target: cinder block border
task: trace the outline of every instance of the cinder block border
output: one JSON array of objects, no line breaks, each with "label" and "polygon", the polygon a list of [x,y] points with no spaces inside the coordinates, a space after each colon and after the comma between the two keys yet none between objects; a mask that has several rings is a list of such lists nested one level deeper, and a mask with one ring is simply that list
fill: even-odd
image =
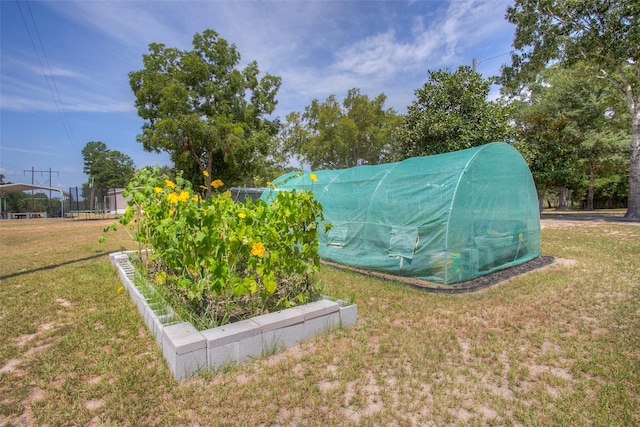
[{"label": "cinder block border", "polygon": [[110,254],[110,262],[117,269],[120,279],[136,306],[149,330],[155,338],[172,373],[177,380],[185,380],[204,370],[216,370],[231,364],[240,363],[288,348],[337,328],[351,326],[357,322],[357,305],[324,299],[307,304],[198,332],[192,324],[180,321],[170,308],[165,306],[160,310],[152,304],[134,284],[135,269],[129,259],[136,251],[121,251]]}]

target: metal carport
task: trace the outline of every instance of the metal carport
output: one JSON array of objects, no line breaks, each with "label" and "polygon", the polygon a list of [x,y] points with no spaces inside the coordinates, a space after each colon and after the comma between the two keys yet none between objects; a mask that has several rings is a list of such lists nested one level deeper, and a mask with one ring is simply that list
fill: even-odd
[{"label": "metal carport", "polygon": [[11,183],[9,184],[0,184],[0,212],[4,212],[3,211],[1,203],[1,199],[5,198],[7,194],[31,190],[42,190],[55,191],[60,193],[62,198],[61,210],[62,210],[61,214],[64,219],[64,201],[65,196],[69,197],[69,193],[57,188],[31,184],[17,183]]}]

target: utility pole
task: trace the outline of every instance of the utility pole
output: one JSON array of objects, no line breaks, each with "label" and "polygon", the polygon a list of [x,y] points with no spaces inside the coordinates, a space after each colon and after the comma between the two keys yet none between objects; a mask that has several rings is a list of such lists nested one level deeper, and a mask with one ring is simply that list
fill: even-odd
[{"label": "utility pole", "polygon": [[[24,174],[31,171],[31,178],[32,176],[31,183],[33,185],[38,185],[52,187],[52,174],[55,173],[59,177],[59,171],[53,171],[50,167],[48,171],[43,171],[37,170],[32,166],[31,170],[24,170]],[[35,180],[35,174],[40,173],[41,178],[45,172],[46,173],[48,172],[48,181],[39,182]],[[49,191],[48,207],[48,211],[49,217],[51,214],[51,202],[52,194],[50,189]],[[32,188],[31,192],[32,198],[31,197],[32,205],[32,210],[35,210],[34,191]]]}]

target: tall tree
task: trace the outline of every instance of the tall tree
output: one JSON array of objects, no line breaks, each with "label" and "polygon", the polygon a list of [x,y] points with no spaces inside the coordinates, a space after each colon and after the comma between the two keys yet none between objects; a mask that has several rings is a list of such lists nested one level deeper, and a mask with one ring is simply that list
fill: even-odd
[{"label": "tall tree", "polygon": [[396,125],[398,116],[392,108],[385,109],[386,95],[381,94],[372,99],[357,88],[349,90],[341,104],[334,95],[329,96],[324,102],[314,99],[310,105],[306,107],[304,113],[295,112],[288,115],[286,124],[281,133],[282,143],[285,151],[294,156],[301,162],[309,164],[313,170],[322,168],[331,169],[346,168],[367,164],[372,165],[388,161],[392,139],[391,130]]},{"label": "tall tree", "polygon": [[[586,72],[583,64],[579,63],[570,68],[550,67],[538,75],[537,80],[524,88],[514,102],[514,119],[519,135],[520,148],[527,152],[530,165],[539,190],[543,193],[550,187],[558,187],[563,195],[566,186],[579,186],[582,169],[578,166],[583,165],[590,175],[587,208],[593,208],[594,185],[597,171],[601,163],[611,162],[617,152],[617,144],[620,139],[608,135],[619,129],[621,120],[619,110],[619,104],[608,86]],[[558,208],[568,208],[562,197]],[[601,147],[593,143],[597,141],[601,142]]]},{"label": "tall tree", "polygon": [[273,112],[277,103],[275,97],[281,83],[281,78],[267,74],[260,79],[257,62],[251,62],[242,69],[238,69],[241,57],[235,45],[228,42],[212,30],[206,30],[201,34],[195,33],[192,45],[194,49],[185,51],[155,43],[149,44],[149,53],[143,55],[144,69],[129,73],[130,85],[135,95],[138,115],[145,120],[142,134],[137,135],[145,150],[158,152],[163,150],[171,154],[174,161],[185,161],[183,153],[188,153],[199,171],[199,176],[188,176],[195,184],[204,181],[209,197],[211,179],[222,179],[228,184],[240,183],[243,177],[252,175],[254,159],[268,155],[272,137],[278,130],[278,120],[269,120],[268,116]]},{"label": "tall tree", "polygon": [[628,161],[625,161],[628,144],[628,133],[611,129],[595,130],[588,135],[586,139],[580,144],[579,151],[580,162],[583,166],[588,176],[587,195],[585,210],[593,210],[595,206],[596,186],[596,178],[604,176],[608,178],[625,174]]},{"label": "tall tree", "polygon": [[603,79],[616,89],[626,102],[631,118],[632,135],[629,150],[629,196],[626,217],[640,219],[640,2],[628,0],[591,0],[569,1],[531,0],[515,0],[515,4],[507,9],[506,19],[517,26],[513,43],[516,51],[512,56],[512,65],[503,68],[503,82],[513,87],[532,79],[543,69],[553,62],[568,66],[582,60],[589,65],[589,70],[593,75]]},{"label": "tall tree", "polygon": [[127,155],[117,150],[112,150],[108,149],[105,143],[100,141],[91,141],[86,144],[82,151],[84,162],[83,172],[89,176],[89,181],[97,188],[123,188],[128,184],[135,171],[135,166],[133,160]]},{"label": "tall tree", "polygon": [[488,97],[492,81],[483,79],[481,75],[473,71],[467,66],[461,66],[454,73],[447,69],[428,71],[429,78],[422,88],[415,90],[416,99],[408,109],[404,122],[396,131],[397,145],[395,149],[395,156],[398,160],[410,157],[437,154],[469,148],[497,141],[504,141],[510,138],[508,119],[508,109],[497,102],[489,101]]}]

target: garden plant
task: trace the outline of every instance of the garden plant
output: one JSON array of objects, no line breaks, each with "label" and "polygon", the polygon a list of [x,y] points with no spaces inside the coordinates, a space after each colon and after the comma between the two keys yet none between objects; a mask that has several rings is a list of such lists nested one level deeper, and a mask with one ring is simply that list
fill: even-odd
[{"label": "garden plant", "polygon": [[[125,214],[119,219],[137,243],[145,261],[141,266],[154,286],[171,305],[177,305],[197,327],[206,328],[310,302],[319,297],[319,288],[313,280],[321,261],[318,255],[318,231],[330,228],[323,221],[322,208],[310,191],[281,191],[271,205],[259,200],[233,201],[230,190],[223,191],[224,183],[218,179],[210,181],[214,191],[208,200],[200,195],[208,190],[202,187],[200,192],[194,190],[191,183],[178,175],[174,182],[166,176],[161,176],[158,168],[142,168],[131,181],[124,194],[130,197]],[[104,230],[116,228],[115,224]]]}]

